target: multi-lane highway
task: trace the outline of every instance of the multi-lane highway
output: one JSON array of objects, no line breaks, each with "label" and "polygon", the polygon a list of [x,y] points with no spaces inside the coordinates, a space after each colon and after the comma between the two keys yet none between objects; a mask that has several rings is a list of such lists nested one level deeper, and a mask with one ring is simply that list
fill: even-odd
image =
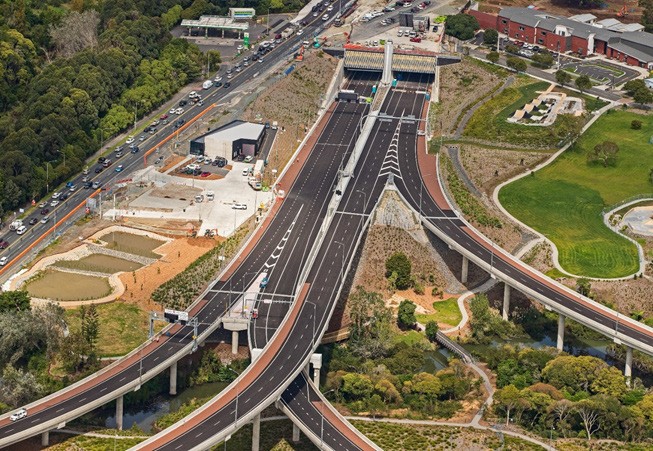
[{"label": "multi-lane highway", "polygon": [[[219,87],[206,90],[197,89],[203,97],[204,106],[188,104],[181,115],[169,114],[169,124],[158,127],[157,132],[153,135],[146,133],[139,134],[134,137],[140,151],[134,154],[125,145],[124,156],[116,160],[114,152],[107,156],[114,163],[99,174],[94,170],[102,165],[97,163],[98,154],[87,161],[88,173],[88,181],[99,183],[102,188],[109,189],[117,181],[129,178],[131,173],[147,164],[154,164],[154,157],[144,161],[144,155],[152,152],[173,136],[190,126],[194,120],[234,93],[239,87],[252,80],[253,74],[260,73],[259,77],[268,72],[281,61],[287,58],[306,36],[311,36],[323,26],[321,19],[310,17],[310,22],[304,28],[304,34],[300,36],[293,35],[281,43],[265,57],[263,62],[256,62],[244,67],[229,80],[232,85],[228,88]],[[0,249],[0,258],[7,257],[6,265],[0,267],[0,281],[5,280],[16,266],[28,257],[35,242],[41,241],[49,235],[63,233],[73,221],[69,220],[72,212],[82,210],[85,200],[91,196],[98,197],[99,190],[83,189],[85,175],[80,172],[69,179],[77,188],[72,192],[66,186],[52,187],[52,193],[58,191],[68,194],[68,198],[54,207],[50,207],[51,195],[35,203],[47,202],[46,206],[34,209],[23,220],[28,229],[23,235],[19,235],[5,227],[0,239],[9,243],[7,249]],[[175,128],[175,122],[182,118],[186,124],[180,128]],[[114,171],[118,165],[124,166],[121,172]],[[43,215],[39,213],[46,207],[50,212]],[[48,222],[40,223],[44,216],[48,216]],[[38,222],[33,225],[28,224],[33,218]],[[165,112],[169,108],[177,105],[172,103],[166,107]],[[141,136],[147,137],[144,141],[140,141]],[[157,117],[151,117],[152,122]]]}]

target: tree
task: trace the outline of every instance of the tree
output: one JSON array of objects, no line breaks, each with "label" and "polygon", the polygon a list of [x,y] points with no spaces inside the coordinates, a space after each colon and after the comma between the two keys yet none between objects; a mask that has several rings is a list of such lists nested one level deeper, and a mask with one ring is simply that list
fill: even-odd
[{"label": "tree", "polygon": [[506,425],[509,425],[511,411],[518,406],[521,401],[521,395],[519,390],[513,385],[509,385],[501,389],[497,390],[494,395],[495,408],[499,408],[505,411],[506,419]]},{"label": "tree", "polygon": [[350,318],[352,322],[350,340],[350,348],[354,354],[368,358],[383,355],[391,345],[390,340],[390,322],[392,318],[392,312],[387,308],[383,299],[379,293],[366,291],[362,287],[358,287],[350,296],[347,303],[350,310]]},{"label": "tree", "polygon": [[343,384],[341,390],[345,398],[351,401],[362,399],[366,399],[370,397],[374,389],[374,385],[368,375],[353,373],[348,373],[343,376]]},{"label": "tree", "polygon": [[592,384],[601,370],[608,366],[605,362],[595,357],[589,356],[560,356],[548,362],[542,372],[542,379],[560,390],[567,390],[572,396],[580,391],[589,392]]},{"label": "tree", "polygon": [[400,304],[398,310],[398,323],[399,327],[404,328],[410,328],[414,326],[416,322],[416,318],[415,314],[416,306],[413,302],[405,299]]},{"label": "tree", "polygon": [[473,38],[475,31],[479,29],[479,24],[476,18],[467,14],[457,14],[455,15],[447,16],[445,23],[445,32],[446,34],[457,38],[464,41]]},{"label": "tree", "polygon": [[533,62],[533,66],[547,69],[551,67],[554,61],[553,57],[550,53],[546,52],[536,53],[532,58]]},{"label": "tree", "polygon": [[641,129],[643,124],[642,121],[637,120],[633,120],[632,122],[631,120],[631,129],[635,130],[639,130]]},{"label": "tree", "polygon": [[616,143],[609,141],[603,141],[605,142],[596,145],[593,149],[593,151],[588,154],[588,163],[600,163],[605,167],[612,166],[616,166],[617,160],[617,154],[619,151],[619,147]]},{"label": "tree", "polygon": [[487,58],[489,61],[495,64],[499,61],[500,57],[499,53],[495,51],[492,51],[488,53]]},{"label": "tree", "polygon": [[165,12],[161,16],[162,23],[166,30],[171,30],[181,19],[181,14],[183,9],[181,5],[175,5]]},{"label": "tree", "polygon": [[578,402],[574,405],[574,410],[579,416],[585,429],[588,441],[590,441],[592,433],[598,431],[600,427],[601,408],[597,401],[590,399],[585,399]]},{"label": "tree", "polygon": [[495,29],[486,29],[484,33],[484,44],[485,44],[489,46],[494,46],[497,44],[499,35],[497,30]]},{"label": "tree", "polygon": [[412,391],[419,394],[428,401],[431,408],[432,409],[437,398],[441,392],[442,388],[442,384],[437,376],[423,372],[414,376],[412,383]]},{"label": "tree", "polygon": [[7,291],[0,293],[0,313],[3,313],[13,311],[21,311],[30,310],[30,302],[31,298],[27,291],[21,290],[19,291]]},{"label": "tree", "polygon": [[375,391],[380,394],[383,399],[386,403],[391,403],[399,405],[403,402],[401,395],[395,386],[388,380],[384,378],[379,380],[375,386]]},{"label": "tree", "polygon": [[400,290],[408,289],[412,285],[411,272],[412,270],[410,261],[404,253],[400,252],[396,252],[387,259],[385,264],[386,270],[386,278],[394,277],[394,288]]},{"label": "tree", "polygon": [[632,97],[638,90],[643,89],[647,89],[645,82],[641,79],[634,79],[636,80],[631,80],[625,83],[623,88],[624,90],[627,94],[628,95]]},{"label": "tree", "polygon": [[88,345],[91,353],[95,352],[96,345],[99,335],[99,317],[96,305],[92,303],[87,309],[84,309],[85,314],[82,314],[82,308],[80,308],[80,316],[82,316],[82,321],[81,326],[82,330],[82,334]]},{"label": "tree", "polygon": [[427,337],[431,342],[435,342],[436,340],[437,333],[439,328],[437,322],[432,320],[426,323],[425,328],[425,333]]},{"label": "tree", "polygon": [[561,85],[561,86],[565,86],[567,84],[571,81],[571,75],[566,71],[562,69],[558,69],[560,70],[556,71],[555,76],[557,83]]},{"label": "tree", "polygon": [[608,366],[600,370],[591,384],[590,388],[593,393],[602,394],[610,396],[619,399],[626,393],[627,389],[625,377],[620,370],[612,366]]},{"label": "tree", "polygon": [[527,68],[527,64],[523,59],[516,57],[508,57],[506,60],[507,66],[517,72],[524,72]]},{"label": "tree", "polygon": [[590,78],[586,75],[580,75],[580,76],[576,78],[575,82],[576,86],[581,92],[582,93],[588,90],[592,87],[592,84]]},{"label": "tree", "polygon": [[91,9],[81,13],[73,12],[66,16],[60,25],[51,27],[50,33],[53,41],[57,47],[60,54],[65,57],[69,57],[88,47],[96,47],[98,40],[97,32],[100,21],[99,15],[96,11]]},{"label": "tree", "polygon": [[507,44],[505,48],[505,51],[508,53],[512,54],[516,54],[518,53],[520,49],[517,45],[511,44]]},{"label": "tree", "polygon": [[653,102],[653,94],[649,88],[645,87],[637,89],[633,96],[634,101],[640,104],[648,104]]},{"label": "tree", "polygon": [[43,396],[45,393],[43,386],[39,384],[34,375],[28,372],[15,368],[11,365],[7,365],[4,369],[0,381],[0,402],[8,405],[14,408],[28,403]]},{"label": "tree", "polygon": [[378,415],[386,410],[386,405],[378,394],[373,394],[367,401],[367,407],[369,411],[373,419]]},{"label": "tree", "polygon": [[585,278],[580,278],[577,280],[576,287],[576,291],[582,295],[588,297],[590,296],[591,288],[591,283],[589,279]]}]

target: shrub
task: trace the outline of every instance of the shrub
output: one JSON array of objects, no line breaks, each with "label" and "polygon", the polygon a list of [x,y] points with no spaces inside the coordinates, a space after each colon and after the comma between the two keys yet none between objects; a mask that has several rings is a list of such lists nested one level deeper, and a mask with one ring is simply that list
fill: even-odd
[{"label": "shrub", "polygon": [[400,252],[396,252],[389,257],[386,261],[386,278],[394,278],[394,288],[401,290],[409,288],[412,282],[411,275],[411,270],[412,270],[410,261],[404,253]]},{"label": "shrub", "polygon": [[642,127],[642,121],[637,120],[633,120],[631,123],[631,128],[635,130],[640,130]]}]

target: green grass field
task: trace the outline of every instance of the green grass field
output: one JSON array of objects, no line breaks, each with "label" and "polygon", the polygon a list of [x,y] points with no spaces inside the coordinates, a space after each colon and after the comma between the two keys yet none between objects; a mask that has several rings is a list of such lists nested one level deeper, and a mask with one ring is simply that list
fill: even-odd
[{"label": "green grass field", "polygon": [[[500,201],[508,211],[520,220],[541,232],[555,243],[559,251],[559,261],[564,269],[576,274],[595,277],[617,277],[630,275],[639,269],[636,246],[609,230],[602,222],[601,212],[603,208],[638,194],[653,192],[653,186],[649,180],[649,172],[653,165],[653,146],[647,142],[653,134],[653,121],[650,117],[624,111],[615,111],[602,117],[579,139],[576,144],[556,161],[531,177],[525,177],[503,188],[499,195]],[[617,142],[620,148],[616,167],[605,167],[587,164],[587,153],[597,144],[607,140]],[[629,125],[633,119],[641,120],[644,124],[641,130],[632,130]]]},{"label": "green grass field", "polygon": [[433,302],[433,307],[437,312],[430,314],[420,314],[416,315],[418,322],[424,324],[432,320],[441,323],[448,324],[455,327],[462,319],[462,315],[457,304],[457,298],[450,298],[445,300]]},{"label": "green grass field", "polygon": [[[548,149],[556,147],[560,140],[561,131],[566,121],[572,120],[570,116],[564,115],[559,116],[553,126],[547,127],[532,126],[510,123],[506,121],[517,109],[521,108],[537,96],[539,92],[544,91],[549,87],[550,83],[546,82],[533,82],[530,78],[518,77],[513,84],[492,99],[488,101],[473,114],[462,136],[495,142],[496,144],[505,143],[536,148]],[[586,108],[591,111],[602,107],[606,103],[586,96],[582,96],[586,102]],[[575,97],[580,94],[574,93]]]}]

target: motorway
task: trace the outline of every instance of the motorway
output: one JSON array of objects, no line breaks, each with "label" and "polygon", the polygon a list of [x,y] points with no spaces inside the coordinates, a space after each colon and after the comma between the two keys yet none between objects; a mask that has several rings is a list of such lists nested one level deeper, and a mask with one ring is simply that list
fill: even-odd
[{"label": "motorway", "polygon": [[[226,89],[222,87],[205,90],[198,88],[198,92],[202,94],[205,107],[189,104],[184,107],[185,112],[181,115],[170,115],[169,119],[170,123],[164,126],[159,126],[156,134],[152,135],[142,133],[134,136],[141,151],[133,155],[126,146],[123,157],[117,160],[113,152],[109,157],[114,163],[98,175],[94,172],[96,167],[101,166],[96,162],[99,153],[87,161],[90,182],[97,182],[106,190],[110,190],[116,181],[128,179],[133,171],[140,169],[147,164],[144,155],[154,151],[180,132],[186,129],[199,117],[208,112],[221,101],[230,96],[241,86],[251,81],[255,73],[264,74],[290,55],[306,36],[310,36],[324,27],[320,18],[310,18],[311,22],[304,27],[304,33],[301,37],[293,35],[285,41],[277,45],[273,51],[266,55],[263,62],[256,62],[242,68],[240,73],[234,72],[234,77],[229,80],[231,87]],[[43,241],[50,233],[54,236],[63,232],[71,225],[70,216],[83,207],[87,198],[99,196],[100,190],[83,189],[83,181],[84,176],[81,172],[70,179],[77,187],[73,193],[65,187],[65,183],[52,191],[69,192],[69,197],[55,207],[50,207],[51,197],[36,201],[37,205],[47,200],[49,222],[45,223],[40,222],[44,215],[40,214],[41,208],[34,208],[23,220],[28,229],[23,235],[18,235],[6,226],[0,240],[9,242],[9,246],[0,252],[0,257],[7,257],[8,261],[6,265],[0,267],[0,281],[6,280],[10,273],[10,269],[25,260],[34,247],[34,243]],[[184,119],[187,124],[179,129],[174,128],[174,122],[179,119]],[[29,226],[29,221],[34,218],[39,221],[34,226]],[[114,172],[117,165],[123,165],[122,172]],[[144,141],[138,141],[141,135],[148,136]],[[166,110],[170,107],[177,107],[177,103],[171,103]],[[159,116],[149,119],[153,121]],[[222,74],[225,82],[227,77]]]},{"label": "motorway", "polygon": [[[255,411],[275,401],[289,383],[303,368],[304,361],[310,356],[327,326],[341,291],[343,281],[346,276],[345,268],[353,257],[368,218],[383,190],[388,179],[387,162],[392,159],[392,152],[388,151],[397,129],[398,119],[382,119],[377,121],[363,151],[349,185],[345,191],[306,281],[290,311],[286,312],[287,304],[278,303],[260,304],[267,311],[259,314],[259,321],[269,324],[267,328],[258,326],[253,329],[249,340],[262,345],[271,332],[267,312],[275,319],[287,315],[287,319],[266,344],[263,354],[247,368],[241,377],[196,413],[145,442],[136,448],[164,450],[206,448],[216,443],[215,436],[224,437],[254,416]],[[392,91],[387,97],[382,111],[389,115],[418,115],[422,108],[424,97],[423,91],[429,81],[425,78],[416,82],[406,82],[402,90]],[[369,449],[374,446],[352,429],[335,426],[327,419],[323,426],[325,443],[333,449]],[[263,301],[271,295],[266,292],[258,295]],[[297,273],[289,272],[292,281]],[[274,290],[277,296],[281,288]],[[332,152],[337,149],[331,144]],[[303,421],[310,422],[307,416]]]}]

